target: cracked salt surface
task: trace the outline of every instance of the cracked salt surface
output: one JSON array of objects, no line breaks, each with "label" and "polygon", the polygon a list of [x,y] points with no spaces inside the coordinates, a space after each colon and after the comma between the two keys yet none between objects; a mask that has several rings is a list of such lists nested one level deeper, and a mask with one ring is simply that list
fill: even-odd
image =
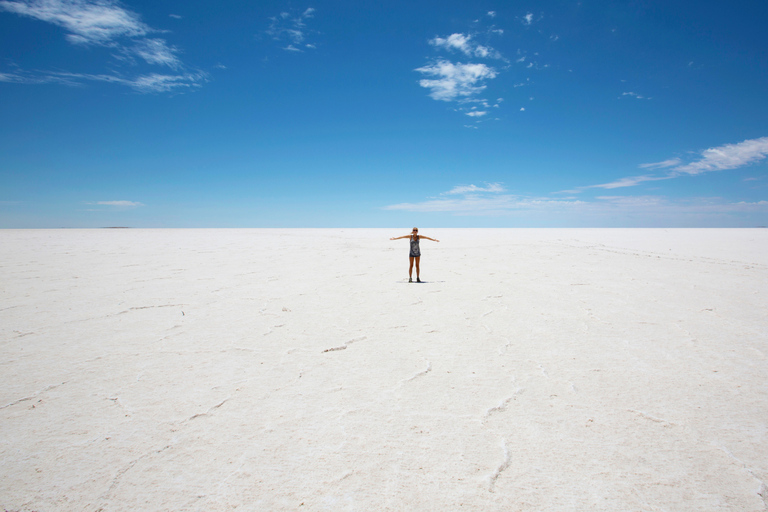
[{"label": "cracked salt surface", "polygon": [[[768,355],[768,230],[457,230],[434,232],[441,241],[424,253],[420,268],[431,289],[399,286],[407,269],[407,257],[387,248],[389,232],[382,230],[19,230],[0,232],[3,287],[0,291],[0,363],[4,378],[0,393],[0,506],[8,510],[395,510],[767,510],[768,448],[766,438]],[[338,254],[344,253],[345,270],[338,267]]]}]

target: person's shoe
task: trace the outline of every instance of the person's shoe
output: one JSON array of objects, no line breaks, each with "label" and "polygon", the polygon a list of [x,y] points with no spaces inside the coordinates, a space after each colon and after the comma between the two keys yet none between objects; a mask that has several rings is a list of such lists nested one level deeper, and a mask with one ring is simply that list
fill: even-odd
[{"label": "person's shoe", "polygon": [[415,282],[420,283],[421,283],[420,279],[421,278],[417,277],[417,281]]},{"label": "person's shoe", "polygon": [[407,282],[412,283],[413,282],[412,278],[409,278],[409,281]]}]

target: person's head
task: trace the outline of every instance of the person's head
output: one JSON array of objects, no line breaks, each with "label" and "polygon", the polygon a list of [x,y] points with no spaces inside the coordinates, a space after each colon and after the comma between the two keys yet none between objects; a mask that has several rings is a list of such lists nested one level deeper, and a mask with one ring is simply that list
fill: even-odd
[{"label": "person's head", "polygon": [[418,235],[418,228],[416,227],[414,227],[412,231],[413,236],[414,235]]}]

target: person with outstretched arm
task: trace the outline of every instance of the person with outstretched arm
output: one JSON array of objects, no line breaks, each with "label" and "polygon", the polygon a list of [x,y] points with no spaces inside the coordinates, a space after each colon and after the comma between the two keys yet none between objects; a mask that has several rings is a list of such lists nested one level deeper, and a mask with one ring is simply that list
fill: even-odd
[{"label": "person with outstretched arm", "polygon": [[391,237],[390,240],[395,240],[409,238],[410,240],[410,249],[409,258],[410,262],[409,273],[409,283],[413,283],[412,274],[414,263],[416,263],[417,283],[421,282],[419,277],[420,271],[419,263],[421,254],[420,253],[419,240],[422,238],[438,242],[439,240],[418,234],[418,228],[414,227],[411,234],[399,237]]}]

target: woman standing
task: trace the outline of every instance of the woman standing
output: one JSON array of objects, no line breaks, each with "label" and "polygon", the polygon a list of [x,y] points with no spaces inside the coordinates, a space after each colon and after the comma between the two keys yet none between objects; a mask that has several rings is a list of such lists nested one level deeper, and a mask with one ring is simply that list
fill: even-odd
[{"label": "woman standing", "polygon": [[417,278],[416,282],[421,283],[419,276],[420,270],[419,266],[421,253],[420,255],[419,239],[422,238],[438,242],[439,240],[424,236],[418,236],[418,228],[414,227],[411,234],[399,237],[391,237],[390,240],[394,240],[408,238],[410,239],[410,249],[409,258],[410,262],[409,273],[409,283],[413,282],[412,277],[413,266],[415,261],[416,266]]}]

